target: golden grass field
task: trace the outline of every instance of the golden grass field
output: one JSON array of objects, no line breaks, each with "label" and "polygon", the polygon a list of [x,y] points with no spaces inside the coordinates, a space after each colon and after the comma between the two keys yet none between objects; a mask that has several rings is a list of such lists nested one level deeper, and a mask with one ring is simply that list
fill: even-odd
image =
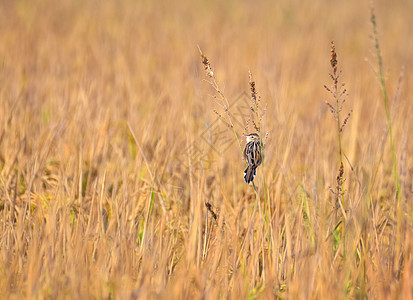
[{"label": "golden grass field", "polygon": [[[413,140],[412,96],[413,92],[413,1],[377,1],[373,3],[384,70],[380,73],[374,39],[369,1],[67,1],[1,1],[0,7],[0,299],[270,299],[274,298],[291,299],[411,299],[413,295]],[[245,128],[251,105],[249,71],[253,74],[258,94],[261,135],[264,140],[264,164],[258,168],[254,188],[243,181],[244,162],[235,136],[254,131],[252,122]],[[341,81],[347,90],[340,121],[353,111],[340,135],[343,153],[343,194],[335,194],[340,163],[337,122],[325,102],[335,105],[335,99],[323,86],[331,87],[330,42],[334,39]],[[380,77],[383,73],[389,100],[394,152],[391,148]],[[198,45],[211,64],[214,78],[204,71]],[[210,84],[215,77],[220,94]],[[227,113],[220,105],[227,101],[230,109]],[[398,195],[395,174],[399,175],[400,191]],[[393,152],[398,166],[394,172]],[[229,118],[235,127],[225,126]]]}]

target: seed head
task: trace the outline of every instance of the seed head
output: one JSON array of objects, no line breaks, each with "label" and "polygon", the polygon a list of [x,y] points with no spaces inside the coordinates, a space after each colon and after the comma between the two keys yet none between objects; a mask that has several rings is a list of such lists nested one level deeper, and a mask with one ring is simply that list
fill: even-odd
[{"label": "seed head", "polygon": [[335,49],[334,41],[332,41],[331,44],[331,59],[330,61],[332,69],[333,68],[335,74],[337,70],[337,63],[338,65],[337,56]]}]

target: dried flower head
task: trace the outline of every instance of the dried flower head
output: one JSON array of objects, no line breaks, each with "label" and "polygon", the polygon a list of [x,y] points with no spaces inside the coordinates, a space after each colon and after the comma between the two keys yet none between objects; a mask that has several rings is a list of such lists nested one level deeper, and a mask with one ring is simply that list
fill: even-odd
[{"label": "dried flower head", "polygon": [[216,213],[213,210],[212,206],[209,202],[205,202],[205,205],[207,209],[211,214],[215,221],[217,221],[217,217],[218,218]]},{"label": "dried flower head", "polygon": [[212,70],[210,63],[208,59],[202,52],[199,46],[198,47],[201,57],[201,61],[208,76],[212,78],[213,76],[214,78],[214,72]]},{"label": "dried flower head", "polygon": [[330,62],[333,69],[334,69],[334,73],[336,72],[337,68],[338,61],[337,60],[337,55],[335,51],[335,47],[334,42],[333,40],[331,43],[331,58]]},{"label": "dried flower head", "polygon": [[253,79],[252,74],[253,73],[249,72],[249,82],[251,94],[251,98],[253,102],[256,102],[257,100],[257,94],[255,81]]}]

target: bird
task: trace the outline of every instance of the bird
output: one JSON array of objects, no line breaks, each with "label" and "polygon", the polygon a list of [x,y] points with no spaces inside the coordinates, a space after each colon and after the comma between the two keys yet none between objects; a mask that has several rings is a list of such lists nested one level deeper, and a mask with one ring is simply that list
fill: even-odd
[{"label": "bird", "polygon": [[244,172],[244,179],[247,184],[253,181],[256,174],[256,170],[258,166],[262,163],[262,155],[261,151],[260,138],[257,133],[250,133],[252,134],[244,135],[247,143],[243,152],[245,159],[248,165]]}]

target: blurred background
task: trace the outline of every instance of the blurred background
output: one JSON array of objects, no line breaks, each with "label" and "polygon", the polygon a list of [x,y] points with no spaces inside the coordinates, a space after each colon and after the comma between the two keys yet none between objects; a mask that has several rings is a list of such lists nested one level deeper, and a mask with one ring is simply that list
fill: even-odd
[{"label": "blurred background", "polygon": [[[174,297],[248,297],[324,297],[335,291],[344,297],[359,295],[391,297],[401,294],[410,273],[402,271],[411,260],[411,203],[413,163],[413,146],[410,140],[412,103],[413,31],[413,1],[374,1],[374,7],[393,124],[393,132],[403,194],[403,229],[398,228],[391,155],[371,21],[371,3],[367,1],[93,1],[40,1],[1,1],[0,6],[0,95],[1,251],[0,268],[8,271],[0,283],[4,296],[53,297],[60,295],[97,298]],[[358,258],[350,263],[344,255],[341,262],[322,245],[331,230],[332,194],[338,170],[337,125],[325,102],[335,102],[323,86],[331,86],[330,41],[335,41],[341,83],[345,83],[348,95],[343,106],[343,116],[353,112],[341,135],[345,156],[345,205],[352,219],[348,224],[348,251],[357,251]],[[214,110],[225,117],[223,110],[213,99],[217,94],[210,84],[201,62],[198,46],[209,59],[220,88],[228,101],[238,135],[255,130],[245,124],[249,103],[249,70],[253,75],[261,101],[262,133],[265,138],[265,166],[259,169],[256,181],[258,193],[243,182],[244,164],[237,140]],[[272,218],[269,225],[257,211],[257,202],[267,202]],[[220,217],[216,224],[208,216],[204,202],[209,202]],[[298,217],[304,201],[308,210],[308,215]],[[360,263],[361,251],[371,267]]]}]

